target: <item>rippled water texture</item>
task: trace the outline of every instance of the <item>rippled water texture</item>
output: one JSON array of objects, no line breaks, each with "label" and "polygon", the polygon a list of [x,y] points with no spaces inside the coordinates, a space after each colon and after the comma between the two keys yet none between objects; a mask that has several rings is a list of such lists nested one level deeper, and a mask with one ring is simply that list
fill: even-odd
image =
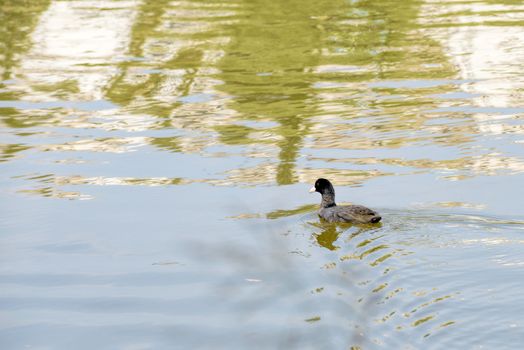
[{"label": "rippled water texture", "polygon": [[[521,349],[524,339],[524,6],[521,0],[438,1],[294,0],[271,1],[61,0],[0,0],[0,345],[6,349]],[[334,181],[338,201],[364,204],[381,212],[384,222],[374,226],[334,226],[321,223],[313,212],[321,198],[306,191],[320,175]]]}]

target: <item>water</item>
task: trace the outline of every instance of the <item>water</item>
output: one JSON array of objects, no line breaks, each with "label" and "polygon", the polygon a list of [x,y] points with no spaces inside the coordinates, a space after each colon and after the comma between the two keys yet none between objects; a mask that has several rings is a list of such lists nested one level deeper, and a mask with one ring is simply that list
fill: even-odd
[{"label": "water", "polygon": [[[446,349],[520,349],[524,341],[524,212],[522,207],[524,172],[524,4],[509,0],[459,1],[150,1],[13,1],[0,1],[0,116],[1,120],[0,171],[0,341],[3,349]],[[334,181],[338,200],[364,204],[381,212],[384,221],[378,226],[333,226],[320,223],[314,212],[320,197],[306,192],[320,175]]]}]

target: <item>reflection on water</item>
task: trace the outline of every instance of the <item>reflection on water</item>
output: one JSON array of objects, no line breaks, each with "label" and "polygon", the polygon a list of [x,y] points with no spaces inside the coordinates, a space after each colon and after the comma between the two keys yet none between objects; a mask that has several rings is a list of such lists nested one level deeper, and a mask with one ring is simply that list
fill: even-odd
[{"label": "reflection on water", "polygon": [[[1,294],[0,338],[7,348],[210,348],[356,348],[517,348],[523,341],[523,310],[518,301],[522,292],[523,239],[522,182],[524,177],[523,134],[524,6],[519,0],[447,1],[260,1],[74,0],[0,1],[0,161]],[[306,195],[307,188],[317,177],[329,177],[337,187],[337,198],[378,208],[385,218],[381,226],[346,226],[321,224],[314,213],[318,198]]]}]

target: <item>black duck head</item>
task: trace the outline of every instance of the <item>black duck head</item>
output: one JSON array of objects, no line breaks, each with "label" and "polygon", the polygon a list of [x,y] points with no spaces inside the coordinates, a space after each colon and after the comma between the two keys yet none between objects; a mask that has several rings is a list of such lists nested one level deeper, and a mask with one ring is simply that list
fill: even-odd
[{"label": "black duck head", "polygon": [[317,179],[314,185],[309,191],[310,193],[317,192],[318,192],[323,195],[326,194],[330,194],[334,196],[335,191],[333,186],[329,180],[322,178],[318,178],[320,179]]}]

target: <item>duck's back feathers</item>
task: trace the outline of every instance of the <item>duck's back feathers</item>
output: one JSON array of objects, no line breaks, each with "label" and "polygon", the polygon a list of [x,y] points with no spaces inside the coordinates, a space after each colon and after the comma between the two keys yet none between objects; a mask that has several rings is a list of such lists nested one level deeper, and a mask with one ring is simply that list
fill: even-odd
[{"label": "duck's back feathers", "polygon": [[329,222],[336,222],[359,223],[378,223],[381,219],[380,215],[375,211],[363,206],[359,205],[349,205],[347,206],[335,206],[327,208],[321,208],[318,212],[319,216]]}]

